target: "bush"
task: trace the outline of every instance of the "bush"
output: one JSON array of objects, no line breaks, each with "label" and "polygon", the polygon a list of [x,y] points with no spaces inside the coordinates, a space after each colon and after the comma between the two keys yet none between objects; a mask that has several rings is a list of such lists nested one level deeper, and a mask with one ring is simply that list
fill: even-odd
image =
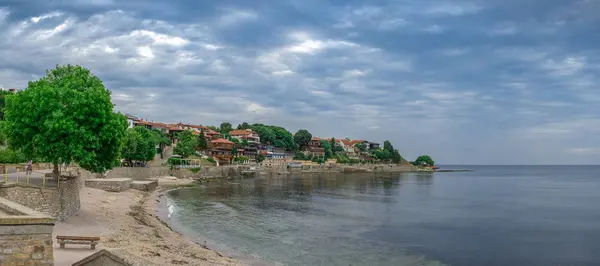
[{"label": "bush", "polygon": [[212,157],[208,157],[207,160],[208,161],[212,163],[216,163],[216,160]]},{"label": "bush", "polygon": [[167,163],[170,165],[181,165],[183,164],[183,160],[179,158],[172,157],[167,160]]},{"label": "bush", "polygon": [[202,169],[199,167],[195,168],[190,168],[189,170],[194,173],[197,173]]},{"label": "bush", "polygon": [[234,162],[243,162],[248,161],[248,158],[244,156],[239,156],[234,158]]}]

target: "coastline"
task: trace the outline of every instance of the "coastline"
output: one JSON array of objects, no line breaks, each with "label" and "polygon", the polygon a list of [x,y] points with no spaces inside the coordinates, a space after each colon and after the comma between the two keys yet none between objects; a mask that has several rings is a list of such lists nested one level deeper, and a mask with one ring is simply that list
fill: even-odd
[{"label": "coastline", "polygon": [[108,192],[103,190],[85,187],[80,190],[81,207],[78,215],[72,216],[67,220],[56,223],[53,232],[53,239],[58,235],[72,235],[99,236],[101,239],[94,251],[87,248],[72,248],[62,249],[54,244],[54,266],[68,266],[90,255],[96,251],[106,248],[119,248],[133,255],[159,265],[247,265],[240,261],[226,256],[195,242],[190,238],[173,230],[155,214],[154,204],[160,191],[169,186],[184,186],[193,182],[192,180],[166,180],[160,179],[162,189],[151,192],[144,192],[132,189],[121,192]]},{"label": "coastline", "polygon": [[241,265],[266,266],[278,265],[261,260],[260,259],[247,254],[243,254],[200,235],[196,234],[193,236],[184,234],[183,226],[172,220],[169,216],[169,205],[167,193],[170,191],[184,188],[187,186],[179,186],[177,187],[160,187],[151,194],[148,200],[149,204],[146,206],[148,213],[154,213],[156,219],[157,219],[171,230],[204,249],[211,250],[222,256],[236,260],[241,263]]}]

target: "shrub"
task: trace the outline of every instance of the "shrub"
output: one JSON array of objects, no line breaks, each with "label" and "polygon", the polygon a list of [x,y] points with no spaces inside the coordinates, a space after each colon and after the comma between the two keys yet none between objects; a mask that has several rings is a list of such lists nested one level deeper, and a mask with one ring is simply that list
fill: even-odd
[{"label": "shrub", "polygon": [[216,160],[212,157],[208,157],[207,160],[208,161],[212,163],[216,163]]},{"label": "shrub", "polygon": [[190,168],[189,170],[194,173],[197,173],[202,169],[199,167],[195,168]]},{"label": "shrub", "polygon": [[181,165],[183,162],[183,160],[179,158],[172,157],[167,160],[167,163],[170,165]]},{"label": "shrub", "polygon": [[239,157],[235,157],[234,160],[236,162],[243,162],[248,161],[248,158],[244,156],[237,156]]}]

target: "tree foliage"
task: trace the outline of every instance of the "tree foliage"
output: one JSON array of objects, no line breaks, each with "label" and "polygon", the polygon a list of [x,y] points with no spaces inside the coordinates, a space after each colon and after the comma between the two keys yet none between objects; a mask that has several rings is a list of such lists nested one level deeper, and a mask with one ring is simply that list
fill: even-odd
[{"label": "tree foliage", "polygon": [[171,145],[171,141],[167,134],[159,129],[155,129],[157,128],[151,130],[153,141],[156,145],[166,146],[170,146]]},{"label": "tree foliage", "polygon": [[58,164],[76,162],[83,168],[93,172],[100,173],[113,167],[119,156],[123,139],[127,126],[126,118],[122,115],[114,112],[109,91],[104,86],[101,80],[92,74],[89,70],[79,66],[65,65],[47,71],[45,76],[36,81],[29,82],[27,89],[14,95],[6,95],[5,117],[9,136],[10,144],[14,147],[21,150],[29,158],[39,158],[45,161],[54,163],[55,169],[55,177],[59,176],[58,169]]},{"label": "tree foliage", "polygon": [[415,165],[427,165],[431,166],[435,165],[435,163],[433,159],[430,156],[426,155],[421,155],[412,163]]},{"label": "tree foliage", "polygon": [[4,90],[0,90],[0,120],[4,120],[4,112],[5,104],[6,100],[5,99],[7,95],[12,95],[13,93],[9,91]]},{"label": "tree foliage", "polygon": [[204,132],[202,129],[201,131],[198,137],[197,136],[197,140],[196,145],[197,143],[196,149],[201,150],[205,150],[209,148],[208,142],[205,137]]},{"label": "tree foliage", "polygon": [[222,122],[220,126],[220,133],[223,134],[229,134],[229,132],[233,130],[231,123],[227,122]]},{"label": "tree foliage", "polygon": [[156,153],[156,146],[159,140],[153,131],[149,130],[144,127],[136,126],[136,127],[128,129],[125,135],[124,142],[121,152],[122,158],[128,161],[144,161],[144,162],[153,160]]},{"label": "tree foliage", "polygon": [[296,145],[293,137],[291,133],[284,128],[279,126],[268,125],[260,124],[253,124],[251,127],[252,130],[258,133],[261,139],[261,143],[266,144],[272,145],[279,148],[284,148],[290,150],[296,150]]},{"label": "tree foliage", "polygon": [[312,135],[309,131],[305,129],[301,129],[296,132],[293,137],[296,145],[299,149],[306,147],[311,140],[312,139]]},{"label": "tree foliage", "polygon": [[368,147],[367,147],[366,143],[362,142],[355,144],[355,148],[356,147],[362,152],[363,152],[367,151]]},{"label": "tree foliage", "polygon": [[238,125],[237,128],[238,129],[240,130],[245,129],[249,129],[251,128],[250,124],[246,123],[248,122],[243,122],[243,123]]},{"label": "tree foliage", "polygon": [[195,154],[197,145],[197,139],[190,130],[186,130],[181,132],[177,135],[177,137],[178,141],[175,148],[173,150],[174,154],[180,155],[184,158],[186,158],[194,154]]}]

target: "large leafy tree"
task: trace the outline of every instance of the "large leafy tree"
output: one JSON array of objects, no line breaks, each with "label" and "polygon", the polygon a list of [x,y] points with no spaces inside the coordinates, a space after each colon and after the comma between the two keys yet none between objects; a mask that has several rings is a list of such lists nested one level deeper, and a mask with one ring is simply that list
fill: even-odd
[{"label": "large leafy tree", "polygon": [[301,129],[296,132],[297,133],[293,135],[294,141],[298,148],[301,148],[299,149],[306,147],[311,140],[312,139],[312,135],[309,131],[305,129]]},{"label": "large leafy tree", "polygon": [[222,122],[220,126],[220,133],[225,134],[229,134],[229,132],[233,130],[231,123],[227,122]]},{"label": "large leafy tree", "polygon": [[180,155],[184,158],[186,158],[194,154],[195,154],[196,149],[197,145],[197,138],[195,138],[191,130],[186,130],[181,132],[177,135],[178,141],[174,149],[173,150],[174,154]]},{"label": "large leafy tree", "polygon": [[45,76],[36,81],[29,82],[28,87],[15,95],[6,95],[5,115],[10,143],[14,147],[22,150],[28,158],[39,158],[54,164],[54,177],[59,178],[59,164],[76,162],[83,168],[93,172],[100,173],[112,168],[118,159],[127,126],[126,117],[114,112],[109,90],[105,88],[101,80],[95,76],[87,69],[80,66],[64,65],[47,71]]}]

